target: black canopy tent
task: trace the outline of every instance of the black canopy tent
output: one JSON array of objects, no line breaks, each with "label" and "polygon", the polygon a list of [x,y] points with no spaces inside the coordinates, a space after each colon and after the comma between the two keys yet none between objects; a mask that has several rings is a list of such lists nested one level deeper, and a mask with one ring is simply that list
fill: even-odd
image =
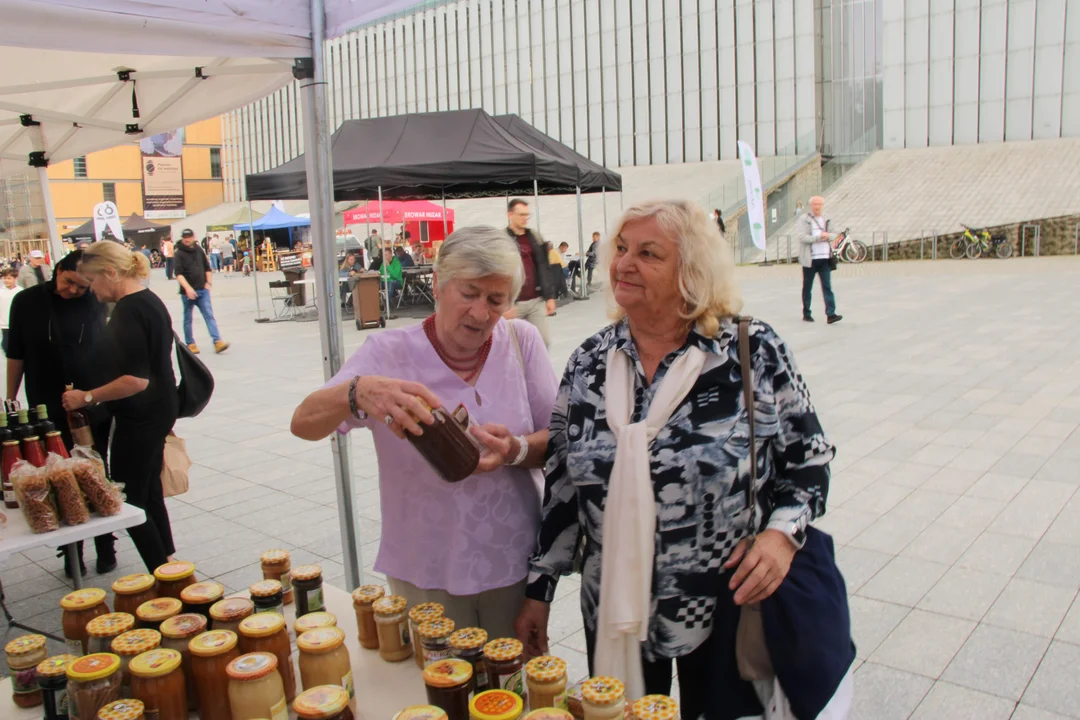
[{"label": "black canopy tent", "polygon": [[92,242],[94,239],[94,220],[90,219],[78,227],[63,234],[61,238],[72,241],[75,244],[86,241]]},{"label": "black canopy tent", "polygon": [[492,119],[511,135],[518,140],[541,152],[577,166],[581,173],[582,191],[586,193],[586,186],[593,192],[597,188],[604,190],[622,191],[621,176],[616,172],[608,169],[540,131],[515,114],[496,115]]},{"label": "black canopy tent", "polygon": [[[557,156],[534,141],[527,142],[510,133],[483,110],[476,109],[395,116],[347,121],[332,136],[334,200],[372,200],[382,189],[382,198],[399,200],[486,197],[514,194],[571,194],[579,189],[584,193],[621,188],[621,179],[613,172],[608,179],[595,171],[599,166],[586,167],[571,157],[577,153],[534,130],[536,134],[562,149]],[[307,199],[307,182],[303,155],[276,168],[246,177],[247,194],[250,200]]]},{"label": "black canopy tent", "polygon": [[137,214],[133,213],[122,223],[125,239],[140,247],[147,247],[151,249],[159,249],[161,240],[171,233],[171,226],[150,221]]}]

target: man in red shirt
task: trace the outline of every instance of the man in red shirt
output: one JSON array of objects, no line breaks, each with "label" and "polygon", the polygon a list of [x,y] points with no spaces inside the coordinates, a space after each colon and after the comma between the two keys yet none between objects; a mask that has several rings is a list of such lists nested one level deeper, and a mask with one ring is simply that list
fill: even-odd
[{"label": "man in red shirt", "polygon": [[516,304],[504,315],[509,319],[516,317],[523,319],[537,327],[546,345],[550,348],[550,341],[547,316],[552,312],[557,290],[548,271],[548,254],[543,247],[543,242],[538,233],[526,228],[531,216],[528,202],[515,198],[508,202],[508,234],[517,244],[523,263],[525,278]]}]

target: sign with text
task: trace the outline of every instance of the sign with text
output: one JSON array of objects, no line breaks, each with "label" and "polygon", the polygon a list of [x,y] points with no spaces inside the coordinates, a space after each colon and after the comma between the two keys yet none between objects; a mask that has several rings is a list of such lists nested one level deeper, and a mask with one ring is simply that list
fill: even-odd
[{"label": "sign with text", "polygon": [[142,159],[144,217],[148,219],[173,219],[186,217],[183,176],[182,155],[184,136],[184,130],[180,129],[151,136],[140,140],[140,148]]},{"label": "sign with text", "polygon": [[291,253],[287,254],[278,254],[278,260],[279,268],[281,271],[304,272],[303,259],[300,253]]},{"label": "sign with text", "polygon": [[93,210],[94,232],[95,242],[104,239],[113,239],[123,242],[125,238],[118,212],[117,206],[111,200],[96,204]]}]

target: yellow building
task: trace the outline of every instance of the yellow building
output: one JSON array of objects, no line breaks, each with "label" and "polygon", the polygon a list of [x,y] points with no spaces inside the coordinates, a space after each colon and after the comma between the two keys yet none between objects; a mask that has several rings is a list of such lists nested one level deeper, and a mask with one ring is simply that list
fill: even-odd
[{"label": "yellow building", "polygon": [[[52,200],[60,235],[88,221],[95,205],[106,200],[115,201],[122,219],[133,213],[144,215],[142,175],[142,157],[138,141],[131,144],[93,153],[83,157],[56,163],[48,168]],[[182,156],[185,213],[190,215],[223,203],[221,160],[222,131],[220,118],[215,117],[186,127]],[[168,224],[172,220],[153,220]]]}]

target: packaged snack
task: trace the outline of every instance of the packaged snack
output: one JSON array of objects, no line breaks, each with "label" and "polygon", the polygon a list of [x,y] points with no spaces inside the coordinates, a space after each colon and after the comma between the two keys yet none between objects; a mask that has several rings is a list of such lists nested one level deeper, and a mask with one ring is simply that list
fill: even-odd
[{"label": "packaged snack", "polygon": [[122,509],[124,498],[121,485],[113,483],[106,477],[104,467],[99,455],[91,448],[77,446],[72,452],[70,463],[71,470],[90,508],[102,516],[111,516],[119,514]]},{"label": "packaged snack", "polygon": [[14,465],[11,471],[11,478],[21,510],[31,531],[37,534],[54,531],[60,528],[59,517],[54,503],[45,469],[36,467],[25,461],[20,461]]},{"label": "packaged snack", "polygon": [[50,452],[45,468],[48,481],[54,493],[61,520],[68,525],[77,525],[89,521],[89,512],[80,487],[71,469],[71,461]]}]

